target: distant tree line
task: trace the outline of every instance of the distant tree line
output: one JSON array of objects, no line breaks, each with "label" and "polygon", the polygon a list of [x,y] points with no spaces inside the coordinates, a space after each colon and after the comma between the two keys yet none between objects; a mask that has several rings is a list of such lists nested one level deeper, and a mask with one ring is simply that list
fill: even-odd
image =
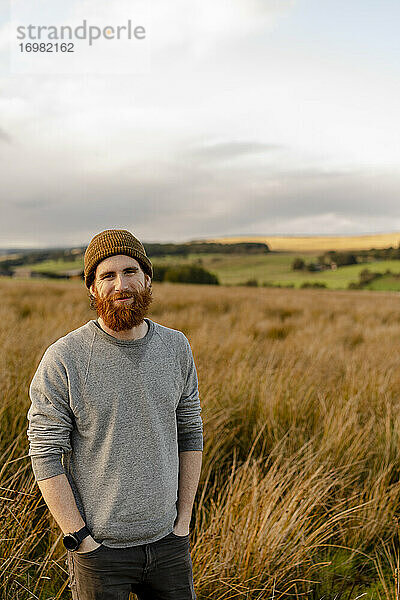
[{"label": "distant tree line", "polygon": [[[226,243],[228,244],[200,242],[195,241],[181,244],[167,243],[148,243],[144,245],[147,254],[150,258],[169,255],[180,256],[186,256],[190,254],[214,253],[227,254],[257,254],[270,252],[269,246],[264,243],[252,242]],[[26,266],[40,263],[45,261],[52,260],[74,261],[78,258],[83,258],[86,247],[78,247],[76,248],[52,248],[41,250],[22,250],[20,253],[17,249],[13,253],[19,255],[10,257],[0,261],[1,271],[5,273],[12,273],[12,268],[19,266]],[[4,251],[6,256],[11,251]]]},{"label": "distant tree line", "polygon": [[379,249],[375,249],[373,248],[369,250],[359,251],[357,253],[358,256],[362,258],[369,257],[378,260],[395,260],[400,259],[400,241],[397,248],[391,246],[387,248]]},{"label": "distant tree line", "polygon": [[180,244],[166,243],[148,243],[144,244],[145,249],[148,256],[152,257],[170,255],[177,255],[186,256],[190,254],[212,253],[231,254],[229,253],[240,254],[257,254],[270,252],[269,246],[264,243],[249,242],[237,243],[229,243],[225,244],[221,243],[192,242]]}]

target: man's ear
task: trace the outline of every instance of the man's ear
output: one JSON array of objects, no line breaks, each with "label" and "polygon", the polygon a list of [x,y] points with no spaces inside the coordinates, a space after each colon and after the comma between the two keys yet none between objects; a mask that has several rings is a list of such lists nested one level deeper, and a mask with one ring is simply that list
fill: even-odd
[{"label": "man's ear", "polygon": [[145,277],[146,287],[149,287],[151,284],[151,277],[149,275],[145,274]]},{"label": "man's ear", "polygon": [[94,288],[94,283],[90,285],[89,289],[90,293],[94,296],[95,295]]}]

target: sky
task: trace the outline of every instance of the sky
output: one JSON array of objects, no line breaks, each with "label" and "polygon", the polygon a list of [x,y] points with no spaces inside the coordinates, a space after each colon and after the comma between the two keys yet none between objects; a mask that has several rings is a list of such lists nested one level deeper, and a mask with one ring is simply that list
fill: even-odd
[{"label": "sky", "polygon": [[[8,66],[10,19],[7,3],[1,5],[0,32],[0,167],[1,185],[0,248],[86,245],[94,234],[106,228],[127,228],[145,242],[185,241],[235,235],[355,234],[400,231],[400,152],[399,143],[400,68],[399,3],[392,0],[318,0],[170,0],[152,0],[150,12],[144,15],[148,61],[143,71],[128,73],[107,73],[14,73]],[[134,20],[134,0],[113,0],[113,10]],[[80,0],[88,19],[93,18],[103,0]],[[128,63],[132,46],[125,46]]]}]

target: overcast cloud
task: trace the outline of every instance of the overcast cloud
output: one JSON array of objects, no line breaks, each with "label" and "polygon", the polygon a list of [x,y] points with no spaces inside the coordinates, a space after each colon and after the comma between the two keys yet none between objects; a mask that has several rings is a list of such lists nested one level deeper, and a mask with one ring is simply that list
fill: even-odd
[{"label": "overcast cloud", "polygon": [[[159,0],[152,4],[147,42],[151,43],[151,69],[142,75],[74,75],[70,76],[10,75],[3,59],[0,83],[0,172],[2,184],[0,246],[70,245],[85,244],[95,232],[108,227],[127,227],[145,241],[176,241],[236,234],[359,233],[400,230],[400,188],[398,114],[400,98],[399,58],[400,44],[395,26],[400,16],[398,3],[345,2],[233,0],[164,3]],[[5,54],[4,34],[8,23],[4,17],[0,31],[0,48]],[[88,18],[102,2],[85,2]]]}]

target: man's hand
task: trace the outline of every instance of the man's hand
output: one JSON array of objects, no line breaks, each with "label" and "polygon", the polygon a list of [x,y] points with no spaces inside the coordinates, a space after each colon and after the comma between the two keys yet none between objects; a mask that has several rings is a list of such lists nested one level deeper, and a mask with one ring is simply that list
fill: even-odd
[{"label": "man's hand", "polygon": [[90,535],[83,540],[76,551],[78,554],[82,552],[82,553],[89,552],[98,548],[101,544],[97,543]]},{"label": "man's hand", "polygon": [[190,522],[177,520],[174,524],[173,533],[178,536],[184,536],[189,534],[189,530]]}]

